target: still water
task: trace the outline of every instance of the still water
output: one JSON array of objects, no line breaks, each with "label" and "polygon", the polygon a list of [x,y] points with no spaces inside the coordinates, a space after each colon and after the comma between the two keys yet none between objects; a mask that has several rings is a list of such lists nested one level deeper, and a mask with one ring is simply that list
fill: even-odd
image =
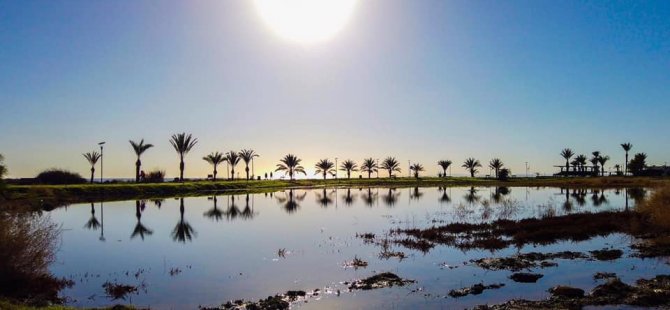
[{"label": "still water", "polygon": [[[580,242],[563,242],[545,246],[530,246],[494,251],[464,251],[440,245],[426,253],[400,248],[407,256],[404,260],[379,258],[380,248],[356,237],[357,232],[382,235],[393,228],[430,227],[436,223],[463,222],[484,222],[499,219],[516,219],[581,212],[632,209],[643,190],[568,190],[557,188],[462,188],[372,188],[289,190],[263,194],[244,194],[69,205],[49,212],[51,220],[62,225],[62,242],[51,270],[57,276],[73,279],[76,285],[62,292],[72,306],[100,306],[123,303],[155,309],[192,309],[202,305],[214,306],[233,299],[255,300],[286,291],[321,289],[323,294],[297,306],[306,308],[395,309],[416,308],[463,308],[480,304],[501,302],[513,298],[544,298],[548,288],[558,284],[566,284],[588,289],[596,285],[592,277],[595,272],[616,272],[625,282],[670,272],[667,260],[645,260],[629,257],[630,236],[615,234]],[[464,262],[478,258],[508,256],[520,252],[589,251],[612,247],[624,250],[623,258],[613,261],[558,260],[559,266],[537,270],[545,276],[534,284],[516,283],[508,279],[510,271],[488,271]],[[342,282],[366,277],[386,270],[417,282],[412,285],[368,291],[347,292]],[[141,286],[140,292],[121,300],[109,300],[102,286],[106,281]],[[503,288],[457,299],[445,296],[450,290],[483,283],[506,283]],[[366,268],[345,268],[344,264],[356,257],[370,263]],[[342,289],[342,295],[328,293]]]}]

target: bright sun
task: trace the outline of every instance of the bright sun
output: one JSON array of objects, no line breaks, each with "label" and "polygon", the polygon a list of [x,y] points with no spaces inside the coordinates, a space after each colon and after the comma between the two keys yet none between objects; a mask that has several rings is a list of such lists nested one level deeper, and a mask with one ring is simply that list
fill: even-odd
[{"label": "bright sun", "polygon": [[261,17],[270,28],[284,38],[302,43],[313,43],[323,41],[330,38],[343,28],[352,14],[358,0],[254,0],[255,5]]}]

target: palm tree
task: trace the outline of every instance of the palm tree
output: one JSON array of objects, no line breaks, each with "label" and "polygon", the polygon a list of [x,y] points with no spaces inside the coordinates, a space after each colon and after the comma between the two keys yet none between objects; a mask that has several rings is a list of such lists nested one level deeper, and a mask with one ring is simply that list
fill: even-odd
[{"label": "palm tree", "polygon": [[368,176],[368,178],[371,178],[371,173],[376,172],[377,172],[378,167],[376,161],[372,158],[367,158],[366,160],[365,158],[361,167],[361,172],[367,172]]},{"label": "palm tree", "polygon": [[498,158],[493,158],[489,163],[489,167],[495,171],[495,177],[498,178],[500,169],[502,169],[504,165],[504,163]]},{"label": "palm tree", "polygon": [[621,174],[621,168],[620,164],[615,164],[614,167],[616,170],[616,174],[619,175]]},{"label": "palm tree", "polygon": [[401,172],[401,170],[399,162],[393,157],[387,157],[382,163],[380,166],[381,169],[387,170],[389,174],[389,178],[391,178],[393,172]]},{"label": "palm tree", "polygon": [[90,183],[94,183],[95,166],[97,163],[97,161],[101,158],[101,154],[96,151],[85,153],[83,155],[86,160],[88,161],[91,166],[91,174]]},{"label": "palm tree", "polygon": [[447,169],[451,166],[452,162],[453,161],[447,160],[441,160],[436,163],[443,169],[443,177],[446,177],[447,173]]},{"label": "palm tree", "polygon": [[358,171],[358,167],[356,163],[353,161],[349,159],[346,159],[340,166],[340,170],[342,171],[346,171],[347,175],[347,178],[350,179],[351,172],[354,171]]},{"label": "palm tree", "polygon": [[482,166],[479,161],[473,158],[467,158],[462,166],[462,167],[467,169],[470,173],[473,178],[475,175],[478,171],[476,168]]},{"label": "palm tree", "polygon": [[249,179],[249,163],[251,163],[254,157],[259,157],[258,153],[257,155],[254,150],[251,150],[243,149],[238,154],[244,162],[245,164],[245,170],[247,182]]},{"label": "palm tree", "polygon": [[628,154],[630,150],[631,150],[633,146],[632,144],[627,142],[628,143],[622,143],[621,146],[624,150],[625,152],[625,159],[624,172],[624,176],[628,171],[628,162],[629,162],[628,158]]},{"label": "palm tree", "polygon": [[419,177],[419,172],[420,172],[424,171],[424,167],[420,164],[419,163],[415,163],[409,167],[411,171],[414,171],[414,175],[417,180]]},{"label": "palm tree", "polygon": [[204,160],[213,166],[213,181],[216,181],[217,173],[217,166],[227,160],[222,153],[218,152],[215,152],[203,157],[203,161]]},{"label": "palm tree", "polygon": [[283,158],[281,159],[279,165],[278,163],[275,172],[279,171],[283,171],[290,176],[290,180],[294,180],[294,173],[301,173],[306,175],[304,168],[300,164],[301,160],[296,156],[292,154],[288,154]]},{"label": "palm tree", "polygon": [[604,176],[605,170],[605,166],[606,162],[610,159],[610,157],[606,155],[604,156],[599,156],[598,162],[600,163],[602,174],[600,175]]},{"label": "palm tree", "polygon": [[569,148],[566,148],[562,150],[560,154],[566,161],[566,176],[570,175],[569,174],[569,170],[570,164],[569,166],[569,161],[572,156],[574,156],[574,152]]},{"label": "palm tree", "polygon": [[229,151],[226,155],[226,160],[230,167],[231,171],[231,179],[234,180],[235,178],[235,167],[239,162],[241,158],[236,151]]},{"label": "palm tree", "polygon": [[137,157],[137,160],[135,164],[136,168],[135,181],[137,182],[141,181],[140,180],[141,160],[140,159],[141,155],[147,150],[154,146],[151,144],[144,144],[144,139],[143,139],[138,143],[134,141],[130,140],[129,141]]},{"label": "palm tree", "polygon": [[315,173],[316,174],[322,173],[324,181],[326,178],[327,174],[335,175],[335,164],[327,159],[320,159],[315,165],[316,170]]},{"label": "palm tree", "polygon": [[183,182],[183,178],[185,165],[184,162],[184,158],[198,142],[196,138],[193,138],[191,134],[180,133],[178,134],[173,134],[170,140],[170,142],[175,150],[178,154],[180,159],[180,176],[179,178],[180,182]]},{"label": "palm tree", "polygon": [[601,155],[600,151],[595,151],[593,152],[592,153],[593,158],[589,161],[593,164],[595,173],[596,173],[596,176],[599,175],[600,170],[598,165]]}]

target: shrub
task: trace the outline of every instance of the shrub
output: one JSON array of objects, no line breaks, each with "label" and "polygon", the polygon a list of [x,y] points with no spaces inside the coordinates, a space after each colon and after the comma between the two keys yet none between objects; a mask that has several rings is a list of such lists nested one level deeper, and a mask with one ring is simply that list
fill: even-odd
[{"label": "shrub", "polygon": [[505,181],[509,179],[510,174],[510,170],[506,168],[504,168],[500,170],[498,174],[498,179],[501,180]]},{"label": "shrub", "polygon": [[2,154],[0,154],[0,194],[4,189],[5,185],[3,179],[4,177],[7,173],[7,169],[3,162],[4,158]]},{"label": "shrub", "polygon": [[86,183],[86,180],[77,173],[71,172],[66,170],[58,169],[50,169],[39,173],[35,179],[36,183],[43,184],[57,185],[64,184],[81,184]]},{"label": "shrub", "polygon": [[145,179],[144,179],[146,183],[160,183],[164,182],[165,175],[165,171],[161,170],[153,170],[146,174]]},{"label": "shrub", "polygon": [[650,217],[651,222],[655,225],[663,228],[670,229],[670,186],[667,186],[656,189],[650,197],[644,200],[638,205],[637,210],[642,213]]}]

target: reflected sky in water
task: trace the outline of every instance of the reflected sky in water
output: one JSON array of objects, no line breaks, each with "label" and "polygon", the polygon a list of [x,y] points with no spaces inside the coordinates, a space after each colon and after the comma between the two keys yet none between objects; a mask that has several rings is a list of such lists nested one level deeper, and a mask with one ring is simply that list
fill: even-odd
[{"label": "reflected sky in water", "polygon": [[[589,288],[594,285],[591,275],[596,271],[617,271],[624,280],[633,280],[669,267],[662,262],[650,260],[643,262],[626,257],[614,262],[559,262],[559,267],[542,270],[546,277],[537,284],[526,286],[509,281],[507,272],[488,272],[469,265],[454,269],[442,268],[442,264],[457,265],[474,258],[514,254],[518,251],[592,250],[610,246],[621,247],[631,241],[627,236],[615,235],[578,243],[561,243],[548,246],[507,249],[493,253],[486,251],[464,251],[440,246],[425,254],[399,248],[409,256],[404,260],[378,258],[380,249],[355,237],[356,233],[383,234],[393,228],[426,227],[437,223],[490,221],[503,218],[513,219],[632,208],[645,191],[609,190],[569,190],[557,188],[502,188],[464,187],[460,188],[334,188],[278,191],[273,193],[228,195],[80,204],[57,209],[47,213],[64,228],[57,262],[51,268],[56,275],[74,279],[76,286],[63,292],[77,306],[100,306],[113,304],[104,294],[101,284],[107,281],[136,285],[142,284],[147,288],[124,302],[155,308],[194,308],[200,305],[217,305],[231,299],[257,299],[292,289],[305,290],[329,286],[343,288],[340,282],[368,276],[378,271],[392,271],[406,278],[418,280],[418,284],[408,287],[327,296],[302,306],[341,308],[411,308],[417,305],[428,307],[460,307],[505,300],[510,297],[540,298],[552,284],[571,283]],[[459,299],[444,299],[448,290],[483,282],[507,282],[506,288]],[[369,267],[356,270],[343,268],[343,264],[355,256],[368,261]],[[411,293],[421,286],[421,293]],[[638,265],[632,271],[629,265]]]}]

